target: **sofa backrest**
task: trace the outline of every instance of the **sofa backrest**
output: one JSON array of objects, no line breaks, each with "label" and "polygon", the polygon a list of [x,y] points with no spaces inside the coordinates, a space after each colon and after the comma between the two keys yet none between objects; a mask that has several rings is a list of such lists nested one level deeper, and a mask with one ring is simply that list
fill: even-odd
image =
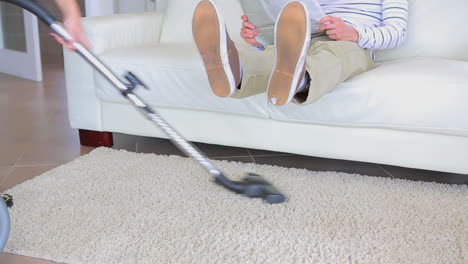
[{"label": "sofa backrest", "polygon": [[[468,27],[464,21],[465,14],[468,9],[468,0],[409,0],[410,6],[409,26],[407,32],[407,41],[400,47],[395,49],[383,51],[377,51],[376,56],[378,61],[383,61],[394,60],[408,57],[427,56],[441,57],[468,61]],[[161,43],[185,42],[192,43],[191,24],[193,11],[199,0],[168,0],[168,6],[166,12],[166,16],[162,31],[161,38]],[[241,20],[242,10],[238,0],[213,0],[221,11],[227,25],[228,31],[232,39],[237,42],[242,42],[240,36]]]},{"label": "sofa backrest", "polygon": [[468,61],[468,28],[465,17],[468,10],[468,0],[409,0],[409,14],[406,43],[396,49],[376,52],[376,57],[378,61],[394,60],[409,57],[431,56],[462,60]]},{"label": "sofa backrest", "polygon": [[[191,27],[193,12],[195,7],[199,2],[201,0],[168,0],[168,5],[166,9],[166,16],[160,39],[161,43],[185,42],[192,43],[192,36]],[[239,42],[243,41],[240,36],[242,10],[238,0],[214,0],[215,4],[222,14],[228,29],[230,36],[235,42]]]}]

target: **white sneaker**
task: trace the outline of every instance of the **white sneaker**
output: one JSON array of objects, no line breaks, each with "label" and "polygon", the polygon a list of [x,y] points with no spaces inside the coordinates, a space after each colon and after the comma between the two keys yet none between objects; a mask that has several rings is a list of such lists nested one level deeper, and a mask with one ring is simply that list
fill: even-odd
[{"label": "white sneaker", "polygon": [[310,21],[307,8],[302,2],[294,1],[287,4],[280,13],[275,25],[275,60],[273,70],[269,80],[268,91],[268,98],[270,102],[276,105],[283,105],[291,101],[295,94],[305,74],[305,64],[310,44],[311,36]]},{"label": "white sneaker", "polygon": [[210,0],[201,0],[194,10],[192,25],[192,33],[195,44],[203,60],[211,88],[216,95],[222,97],[227,97],[233,95],[240,83],[240,61],[238,53],[233,41],[229,38],[223,18],[213,2]]}]

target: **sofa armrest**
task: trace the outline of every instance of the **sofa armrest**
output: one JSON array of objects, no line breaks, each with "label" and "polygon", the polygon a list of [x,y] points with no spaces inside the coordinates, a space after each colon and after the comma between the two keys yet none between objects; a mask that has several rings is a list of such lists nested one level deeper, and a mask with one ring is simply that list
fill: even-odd
[{"label": "sofa armrest", "polygon": [[138,46],[152,44],[158,44],[164,20],[164,13],[160,12],[151,12],[147,13],[124,14],[84,18],[82,20],[86,35],[92,46],[92,50],[98,54],[106,50],[117,48],[122,48],[134,46]]},{"label": "sofa armrest", "polygon": [[[164,14],[160,12],[153,12],[151,13],[128,14],[86,18],[83,19],[83,24],[86,35],[92,46],[94,53],[98,54],[110,49],[153,44],[158,44],[164,17]],[[67,91],[68,107],[68,111],[70,123],[73,128],[102,131],[101,106],[100,100],[96,95],[95,86],[94,69],[82,58],[75,53],[71,53],[64,49],[65,73]]]},{"label": "sofa armrest", "polygon": [[[86,35],[92,46],[93,53],[99,54],[111,49],[145,45],[158,44],[164,17],[164,14],[160,12],[153,12],[151,13],[127,14],[85,18],[83,20],[83,24]],[[101,100],[96,96],[95,70],[85,60],[75,53],[71,53],[64,49],[64,58],[69,120],[72,128],[102,131],[103,123],[101,116]]]},{"label": "sofa armrest", "polygon": [[95,92],[94,70],[91,65],[85,62],[84,59],[75,53],[70,52],[64,47],[64,61],[67,98],[68,116],[71,127],[77,129],[84,129],[96,131],[102,131],[101,107],[101,103]]}]

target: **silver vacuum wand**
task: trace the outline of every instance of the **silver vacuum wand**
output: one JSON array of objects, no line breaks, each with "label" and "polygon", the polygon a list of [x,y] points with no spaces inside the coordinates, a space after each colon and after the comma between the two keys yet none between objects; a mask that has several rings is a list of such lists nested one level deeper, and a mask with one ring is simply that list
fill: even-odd
[{"label": "silver vacuum wand", "polygon": [[[234,181],[230,180],[208,160],[206,156],[191,143],[186,140],[165,121],[159,114],[133,93],[134,89],[139,86],[147,88],[135,75],[129,72],[125,76],[126,82],[121,81],[99,58],[79,43],[73,42],[74,47],[79,55],[80,55],[118,89],[120,93],[130,101],[150,120],[166,133],[170,140],[184,153],[196,161],[208,171],[214,177],[215,182],[237,193],[243,194],[249,197],[255,197],[262,198],[269,203],[280,203],[285,201],[285,197],[275,187],[260,176],[250,172],[243,181]],[[37,16],[53,29],[53,31],[67,41],[72,41],[72,37],[63,26],[52,17],[41,7],[36,3],[26,0],[0,0],[14,4],[26,9]]]}]

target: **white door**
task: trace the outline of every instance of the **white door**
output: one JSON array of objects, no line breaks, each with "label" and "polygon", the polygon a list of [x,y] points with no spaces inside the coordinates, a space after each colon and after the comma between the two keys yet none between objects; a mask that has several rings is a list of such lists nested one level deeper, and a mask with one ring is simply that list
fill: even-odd
[{"label": "white door", "polygon": [[16,6],[4,2],[0,2],[0,72],[36,81],[42,81],[42,73],[40,51],[40,45],[38,25],[38,21],[36,17],[30,13]]}]

